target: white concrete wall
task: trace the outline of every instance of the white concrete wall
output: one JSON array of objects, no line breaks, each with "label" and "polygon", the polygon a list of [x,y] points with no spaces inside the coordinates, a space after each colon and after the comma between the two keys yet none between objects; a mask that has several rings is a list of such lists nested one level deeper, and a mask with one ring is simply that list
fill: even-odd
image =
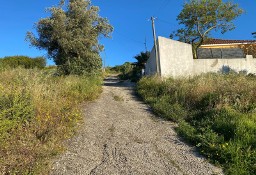
[{"label": "white concrete wall", "polygon": [[170,76],[177,77],[190,75],[193,71],[193,64],[192,49],[192,45],[173,40],[161,37],[158,37],[159,48],[159,52],[161,76],[165,76],[163,77]]},{"label": "white concrete wall", "polygon": [[152,75],[156,74],[156,60],[155,49],[154,46],[150,54],[150,57],[147,62],[145,66],[145,75]]},{"label": "white concrete wall", "polygon": [[249,73],[256,73],[256,59],[252,59],[254,58],[250,55],[247,55],[246,58],[228,59],[194,59],[193,70],[193,75],[197,75],[202,73],[213,72],[218,72],[223,70],[223,68],[228,67],[237,72],[242,71],[246,71]]},{"label": "white concrete wall", "polygon": [[[170,77],[170,76],[175,78],[180,77],[186,77],[196,75],[203,73],[212,72],[218,72],[223,70],[223,68],[228,67],[238,72],[241,71],[246,71],[250,73],[256,74],[256,59],[253,59],[252,56],[247,55],[247,58],[225,59],[193,59],[192,52],[192,45],[173,40],[161,37],[158,37],[159,57],[160,71],[160,75],[164,77]],[[147,62],[145,71],[146,75],[152,75],[156,73],[156,69],[155,52],[154,47],[151,52],[151,56]]]},{"label": "white concrete wall", "polygon": [[[192,46],[188,44],[173,40],[162,37],[158,37],[159,59],[160,71],[160,75],[165,77],[172,76],[174,77],[185,76],[192,74],[193,70]],[[156,73],[156,66],[155,49],[153,48],[149,59],[146,64],[146,67],[145,71],[146,75],[152,75]]]}]

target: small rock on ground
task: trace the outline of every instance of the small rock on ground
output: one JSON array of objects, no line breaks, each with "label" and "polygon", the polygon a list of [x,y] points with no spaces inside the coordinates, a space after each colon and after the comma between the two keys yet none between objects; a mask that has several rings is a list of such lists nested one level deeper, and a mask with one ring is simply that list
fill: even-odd
[{"label": "small rock on ground", "polygon": [[88,174],[93,175],[138,175],[142,174],[159,175],[212,175],[223,174],[221,169],[214,166],[207,162],[207,160],[198,154],[195,149],[182,142],[173,129],[176,127],[174,123],[162,120],[154,116],[147,105],[138,100],[134,94],[134,88],[132,83],[128,82],[120,82],[116,77],[110,77],[105,82],[104,89],[100,99],[87,105],[84,110],[84,122],[77,136],[68,141],[68,148],[67,152],[59,157],[54,162],[52,170],[50,174],[55,175],[84,175]]}]

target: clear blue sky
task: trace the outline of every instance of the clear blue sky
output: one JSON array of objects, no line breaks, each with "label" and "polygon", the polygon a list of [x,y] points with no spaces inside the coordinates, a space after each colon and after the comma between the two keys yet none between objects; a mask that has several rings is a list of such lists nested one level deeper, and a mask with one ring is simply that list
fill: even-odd
[{"label": "clear blue sky", "polygon": [[[100,39],[100,42],[105,45],[105,52],[101,54],[104,59],[106,59],[106,65],[112,66],[122,64],[127,61],[134,62],[135,60],[133,57],[141,51],[145,51],[145,38],[146,40],[148,50],[151,50],[153,44],[151,22],[147,20],[152,16],[159,17],[156,21],[156,30],[158,36],[168,37],[172,31],[179,27],[176,18],[180,11],[181,11],[184,0],[122,0],[92,0],[92,4],[100,7],[100,15],[103,17],[107,17],[114,28],[114,31],[111,39]],[[59,0],[17,0],[15,1],[3,1],[0,5],[1,12],[0,29],[1,38],[0,47],[0,57],[16,55],[25,55],[33,57],[46,55],[46,51],[40,51],[35,48],[31,48],[25,40],[26,31],[33,31],[33,26],[39,19],[48,15],[44,10],[48,7],[58,4]],[[226,39],[252,39],[251,31],[252,32],[256,31],[256,24],[255,20],[256,16],[256,1],[248,0],[234,0],[234,2],[239,4],[246,12],[235,21],[236,29],[223,35],[215,32],[212,37]],[[53,64],[52,61],[48,60],[48,64]]]}]

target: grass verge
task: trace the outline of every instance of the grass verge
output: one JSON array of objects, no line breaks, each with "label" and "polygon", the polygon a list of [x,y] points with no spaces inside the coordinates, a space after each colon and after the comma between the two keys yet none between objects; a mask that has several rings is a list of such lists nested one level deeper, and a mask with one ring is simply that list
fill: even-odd
[{"label": "grass verge", "polygon": [[256,78],[237,74],[222,75],[216,74],[207,74],[188,79],[168,79],[163,81],[156,77],[144,78],[139,82],[137,88],[138,92],[142,97],[153,109],[157,114],[165,118],[179,123],[177,130],[179,134],[199,148],[200,152],[208,158],[214,163],[220,165],[224,168],[225,174],[232,175],[249,175],[256,174],[256,84]]},{"label": "grass verge", "polygon": [[4,70],[0,71],[0,174],[47,174],[49,169],[51,158],[64,150],[62,142],[74,133],[77,122],[81,121],[81,111],[78,106],[81,102],[93,100],[101,93],[101,89],[102,79],[98,76],[83,77],[79,76],[55,77],[46,71],[37,70],[13,69],[11,70]]}]

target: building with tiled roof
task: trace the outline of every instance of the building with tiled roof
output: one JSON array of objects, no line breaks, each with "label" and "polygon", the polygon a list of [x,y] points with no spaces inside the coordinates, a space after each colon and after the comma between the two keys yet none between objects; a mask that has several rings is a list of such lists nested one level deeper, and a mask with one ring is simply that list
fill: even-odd
[{"label": "building with tiled roof", "polygon": [[200,48],[205,49],[231,49],[238,48],[243,50],[245,56],[246,55],[253,55],[254,59],[256,56],[256,40],[234,40],[216,39],[208,39],[204,41],[204,42],[200,47]]},{"label": "building with tiled roof", "polygon": [[203,44],[202,46],[204,47],[211,46],[216,45],[214,46],[218,45],[221,46],[222,44],[222,46],[226,45],[230,46],[234,45],[238,45],[243,44],[241,45],[248,44],[256,44],[256,40],[232,40],[216,39],[207,39]]}]

